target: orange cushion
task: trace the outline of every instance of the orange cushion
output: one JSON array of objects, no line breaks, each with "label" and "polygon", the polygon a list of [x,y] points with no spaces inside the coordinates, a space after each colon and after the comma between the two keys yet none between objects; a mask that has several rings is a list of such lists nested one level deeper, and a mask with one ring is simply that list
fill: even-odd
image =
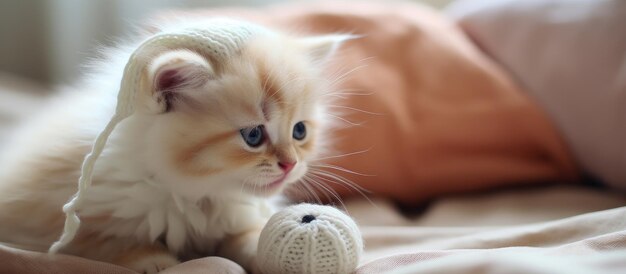
[{"label": "orange cushion", "polygon": [[[336,155],[367,150],[367,152],[329,159],[327,163],[371,176],[365,176],[329,169],[378,195],[391,197],[405,204],[412,205],[442,194],[479,190],[499,186],[546,182],[571,182],[577,180],[579,171],[562,139],[541,109],[497,66],[482,54],[455,26],[436,12],[424,7],[405,3],[329,3],[301,4],[274,7],[263,10],[233,10],[193,11],[191,15],[232,15],[286,29],[316,33],[348,32],[365,35],[363,38],[347,42],[328,72],[346,71],[358,67],[343,80],[338,89],[371,94],[364,96],[349,96],[343,103],[350,107],[380,114],[380,115],[348,110],[343,118],[361,124],[333,132],[336,140]],[[339,184],[327,183],[344,197],[357,193]]]}]

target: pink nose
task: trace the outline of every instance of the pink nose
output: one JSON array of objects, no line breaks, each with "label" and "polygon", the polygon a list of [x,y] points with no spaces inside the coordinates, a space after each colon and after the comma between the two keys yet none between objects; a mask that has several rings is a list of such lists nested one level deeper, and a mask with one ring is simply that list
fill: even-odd
[{"label": "pink nose", "polygon": [[283,170],[285,174],[289,173],[293,168],[296,164],[297,162],[293,161],[295,162],[278,162],[278,166]]}]

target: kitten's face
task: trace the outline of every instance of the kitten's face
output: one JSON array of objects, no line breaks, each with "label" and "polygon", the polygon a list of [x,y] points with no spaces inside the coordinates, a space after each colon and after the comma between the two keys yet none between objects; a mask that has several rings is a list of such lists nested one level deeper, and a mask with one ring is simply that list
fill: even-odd
[{"label": "kitten's face", "polygon": [[[227,193],[244,193],[262,196],[268,196],[279,192],[287,185],[297,181],[307,172],[307,163],[317,157],[322,137],[322,128],[324,124],[322,100],[325,92],[325,81],[321,78],[314,58],[326,57],[328,53],[320,54],[320,44],[312,46],[278,37],[252,40],[239,55],[222,64],[211,65],[196,54],[188,52],[172,52],[159,57],[153,65],[156,100],[165,111],[156,115],[147,138],[147,163],[156,180],[169,184],[172,190],[180,194],[197,198],[207,195],[217,195]],[[168,92],[176,81],[186,81],[192,84],[175,83],[176,91]],[[337,45],[331,45],[326,49],[330,51]],[[319,51],[309,54],[311,50]]]}]

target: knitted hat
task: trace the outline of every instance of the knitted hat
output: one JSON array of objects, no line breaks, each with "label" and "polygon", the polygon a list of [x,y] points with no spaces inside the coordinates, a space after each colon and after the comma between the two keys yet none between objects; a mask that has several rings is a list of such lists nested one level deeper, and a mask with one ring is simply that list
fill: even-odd
[{"label": "knitted hat", "polygon": [[363,244],[360,232],[356,224],[350,217],[333,207],[308,204],[299,204],[285,209],[272,216],[264,228],[260,236],[257,257],[259,267],[265,274],[286,274],[290,273],[317,274],[352,273],[358,265],[359,259],[363,249]]}]

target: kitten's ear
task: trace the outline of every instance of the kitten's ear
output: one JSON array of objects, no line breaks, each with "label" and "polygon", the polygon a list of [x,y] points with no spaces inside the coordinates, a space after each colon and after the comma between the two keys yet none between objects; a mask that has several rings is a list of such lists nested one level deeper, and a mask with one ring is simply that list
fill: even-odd
[{"label": "kitten's ear", "polygon": [[319,62],[323,62],[330,58],[337,50],[343,43],[349,40],[361,37],[356,35],[342,34],[333,34],[331,35],[315,36],[311,37],[303,38],[299,41],[303,46],[305,50],[314,60]]},{"label": "kitten's ear", "polygon": [[209,80],[214,77],[214,70],[208,61],[197,53],[186,50],[178,50],[165,53],[155,58],[149,67],[149,74],[151,78],[153,96],[163,111],[168,112],[183,104],[190,99],[189,91],[202,86]]}]

